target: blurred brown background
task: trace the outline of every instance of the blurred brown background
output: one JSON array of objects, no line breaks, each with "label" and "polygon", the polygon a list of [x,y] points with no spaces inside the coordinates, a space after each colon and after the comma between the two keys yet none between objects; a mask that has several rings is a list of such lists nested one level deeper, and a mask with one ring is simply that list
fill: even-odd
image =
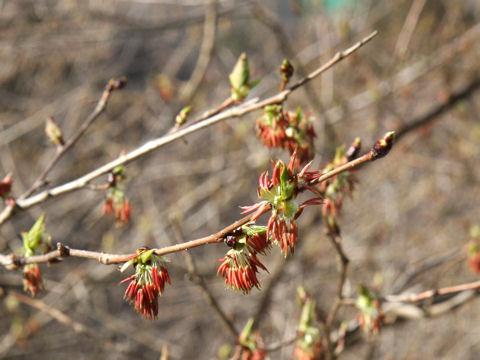
[{"label": "blurred brown background", "polygon": [[[295,80],[376,29],[380,32],[372,42],[290,97],[286,108],[293,110],[300,105],[314,117],[317,135],[315,167],[327,162],[336,147],[360,136],[367,148],[388,130],[399,130],[422,117],[480,78],[480,3],[474,0],[320,1],[220,1],[164,0],[46,1],[0,1],[0,175],[14,172],[14,194],[22,194],[31,184],[55,152],[43,133],[45,118],[53,115],[68,138],[91,112],[109,78],[126,75],[129,85],[113,95],[106,111],[48,177],[53,186],[71,180],[168,131],[179,108],[191,104],[196,115],[217,106],[229,95],[228,75],[242,50],[249,56],[252,77],[263,79],[249,97],[263,97],[276,93],[280,83],[278,68],[283,58],[288,57],[296,68]],[[480,95],[472,90],[432,122],[404,134],[388,157],[365,167],[357,173],[359,183],[352,199],[346,200],[341,224],[345,250],[351,261],[345,295],[355,297],[358,283],[372,286],[384,295],[405,290],[418,291],[475,280],[466,265],[464,248],[470,225],[480,223],[480,116]],[[257,111],[241,118],[228,120],[169,145],[127,166],[129,181],[127,195],[133,207],[130,227],[116,227],[112,218],[102,216],[104,193],[85,189],[54,199],[15,216],[0,227],[0,249],[5,255],[20,248],[19,232],[29,228],[42,212],[46,213],[46,225],[54,240],[76,248],[127,254],[142,245],[161,247],[177,242],[168,218],[179,217],[185,241],[213,233],[240,217],[239,206],[255,203],[258,176],[275,156],[286,159],[286,153],[267,151],[255,137]],[[73,257],[51,267],[41,266],[46,288],[39,298],[102,336],[79,333],[53,320],[47,314],[3,298],[0,308],[0,358],[9,359],[102,359],[159,358],[162,346],[167,343],[170,359],[215,359],[222,344],[234,344],[197,286],[188,280],[184,256],[174,253],[169,267],[173,283],[161,298],[158,320],[142,320],[122,298],[125,287],[117,285],[125,276],[112,267]],[[318,209],[308,208],[300,221],[300,243],[294,257],[285,264],[259,326],[266,345],[294,337],[300,310],[295,301],[297,285],[302,285],[316,297],[320,308],[327,309],[333,301],[338,277],[334,252],[324,234]],[[385,328],[377,341],[367,342],[362,336],[346,348],[343,358],[412,359],[475,359],[480,349],[480,307],[476,299],[436,318],[404,321]],[[247,296],[224,288],[223,280],[215,275],[219,260],[229,248],[221,244],[191,250],[198,273],[204,275],[209,287],[239,330],[256,311],[264,292],[255,290]],[[22,291],[21,273],[0,270],[0,287]],[[438,258],[441,264],[402,284],[406,274]],[[284,259],[274,248],[265,262],[272,273]],[[270,354],[270,359],[290,359],[292,344]],[[354,319],[355,309],[345,308],[339,314],[339,319]],[[272,277],[262,273],[259,278],[265,289]],[[200,77],[192,80],[196,70]]]}]

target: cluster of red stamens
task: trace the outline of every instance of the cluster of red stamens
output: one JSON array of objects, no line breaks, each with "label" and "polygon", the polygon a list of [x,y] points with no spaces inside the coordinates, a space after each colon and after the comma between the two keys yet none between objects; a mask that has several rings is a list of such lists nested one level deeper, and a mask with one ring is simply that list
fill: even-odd
[{"label": "cluster of red stamens", "polygon": [[269,246],[264,227],[249,224],[237,230],[231,235],[227,236],[225,241],[231,248],[227,253],[225,257],[219,260],[221,264],[218,269],[217,273],[221,274],[225,279],[225,283],[235,290],[241,290],[246,294],[254,287],[260,287],[257,275],[260,269],[268,271],[266,267],[258,260],[257,254],[264,254]]},{"label": "cluster of red stamens", "polygon": [[264,108],[264,114],[257,122],[258,136],[267,148],[273,147],[286,149],[290,154],[297,153],[297,158],[300,164],[305,163],[312,159],[314,155],[314,143],[315,133],[312,125],[309,119],[309,114],[305,115],[299,107],[295,113],[288,112],[284,112],[280,105],[269,105]]},{"label": "cluster of red stamens", "polygon": [[317,205],[321,203],[321,197],[316,197],[308,200],[300,204],[297,203],[296,198],[299,191],[305,189],[309,190],[317,195],[319,193],[309,183],[319,176],[319,172],[315,171],[308,171],[310,164],[307,164],[302,170],[297,173],[294,169],[296,162],[296,154],[294,153],[287,167],[281,160],[274,164],[274,170],[270,179],[267,172],[261,174],[259,180],[258,194],[262,201],[251,206],[243,207],[244,213],[254,212],[252,220],[256,220],[263,213],[271,209],[271,215],[267,225],[267,238],[280,246],[286,256],[289,251],[293,254],[298,235],[298,228],[296,221],[303,211],[306,206],[313,205]]},{"label": "cluster of red stamens", "polygon": [[124,296],[130,303],[134,303],[135,310],[142,315],[151,319],[158,315],[158,298],[162,293],[167,282],[170,284],[171,282],[167,269],[164,265],[165,261],[162,257],[154,254],[154,250],[143,248],[138,250],[138,254],[134,257],[122,267],[121,272],[130,265],[133,265],[135,269],[135,274],[123,280],[121,284],[130,281]]},{"label": "cluster of red stamens", "polygon": [[[343,204],[344,195],[351,196],[356,180],[352,172],[353,171],[344,171],[321,183],[316,187],[324,200],[322,206],[322,216],[326,219],[326,223],[333,232],[337,231],[338,227],[337,220]],[[344,146],[337,148],[337,149],[334,159],[323,167],[321,171],[323,174],[327,173],[344,164],[356,158],[360,150],[361,144],[360,140],[358,137],[346,151]]]},{"label": "cluster of red stamens", "polygon": [[360,312],[357,316],[358,321],[361,328],[365,330],[368,334],[373,335],[378,334],[385,320],[385,317],[381,309],[381,303],[377,296],[371,291],[363,286],[359,286],[359,295],[357,299],[356,305]]},{"label": "cluster of red stamens", "polygon": [[123,223],[128,224],[130,219],[131,211],[129,200],[125,198],[123,192],[121,192],[121,195],[113,194],[110,195],[106,198],[103,210],[103,213],[109,215],[114,213],[116,220]]},{"label": "cluster of red stamens", "polygon": [[29,264],[24,267],[23,272],[23,279],[24,291],[29,292],[32,296],[36,296],[37,293],[41,291],[43,287],[43,283],[41,273],[38,264]]},{"label": "cluster of red stamens", "polygon": [[109,215],[113,213],[115,216],[117,222],[128,224],[130,219],[131,211],[130,203],[122,189],[123,184],[126,179],[124,166],[119,166],[112,171],[108,176],[108,187],[104,206],[103,213]]}]

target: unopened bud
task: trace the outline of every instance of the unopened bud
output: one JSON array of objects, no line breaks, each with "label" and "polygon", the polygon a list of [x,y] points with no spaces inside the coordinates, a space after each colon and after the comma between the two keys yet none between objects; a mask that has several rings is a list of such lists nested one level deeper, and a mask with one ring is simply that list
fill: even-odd
[{"label": "unopened bud", "polygon": [[62,146],[64,145],[64,141],[62,132],[59,126],[55,121],[53,117],[48,117],[46,121],[45,130],[45,132],[47,136],[53,145],[57,146]]},{"label": "unopened bud", "polygon": [[232,88],[236,90],[241,88],[246,85],[248,85],[249,79],[249,69],[248,60],[246,54],[242,53],[239,58],[232,72],[229,77]]},{"label": "unopened bud", "polygon": [[280,68],[280,72],[282,77],[282,81],[286,82],[290,81],[289,80],[292,76],[294,72],[294,68],[288,59],[284,59],[282,63]]},{"label": "unopened bud", "polygon": [[361,139],[358,137],[357,137],[347,150],[345,154],[347,161],[351,161],[357,158],[360,152],[361,146]]},{"label": "unopened bud", "polygon": [[176,115],[175,120],[176,124],[180,125],[179,126],[185,123],[191,110],[191,106],[187,106],[183,108],[182,108],[180,112]]},{"label": "unopened bud", "polygon": [[380,139],[379,139],[371,150],[371,154],[372,154],[374,160],[381,158],[387,155],[391,149],[392,148],[395,136],[395,131],[391,131],[387,133]]},{"label": "unopened bud", "polygon": [[231,94],[232,100],[237,101],[241,101],[248,95],[249,91],[253,88],[259,83],[260,79],[250,82],[250,73],[249,68],[248,59],[245,53],[242,53],[239,58],[232,72],[229,76],[230,83],[231,87]]},{"label": "unopened bud", "polygon": [[121,89],[122,88],[126,85],[127,81],[127,78],[125,77],[120,77],[122,78],[113,79],[109,80],[109,81],[106,86],[106,90],[110,91],[115,90]]},{"label": "unopened bud", "polygon": [[302,307],[308,297],[308,295],[306,291],[303,286],[298,286],[297,289],[297,299]]}]

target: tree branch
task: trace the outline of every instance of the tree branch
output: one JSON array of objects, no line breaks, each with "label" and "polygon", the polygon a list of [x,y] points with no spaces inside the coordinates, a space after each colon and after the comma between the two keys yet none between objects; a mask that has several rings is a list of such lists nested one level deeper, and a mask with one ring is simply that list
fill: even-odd
[{"label": "tree branch", "polygon": [[[126,262],[132,258],[135,254],[108,254],[104,253],[70,248],[59,242],[57,245],[57,249],[46,254],[27,257],[17,257],[13,254],[7,255],[0,255],[0,264],[8,269],[13,270],[28,264],[37,263],[50,263],[60,258],[73,257],[78,257],[92,259],[107,265]],[[161,248],[156,250],[155,254],[160,255],[164,255],[177,252],[212,243],[221,243],[225,237],[233,231],[252,220],[254,214],[250,214],[231,224],[214,234],[186,242]],[[349,170],[366,162],[376,160],[371,150],[370,152],[335,169],[312,181],[311,184],[317,183],[328,179],[344,171]],[[266,205],[262,213],[268,212],[271,208],[270,205]]]},{"label": "tree branch", "polygon": [[[161,147],[185,136],[224,120],[244,115],[255,110],[260,109],[268,105],[280,103],[284,102],[292,92],[321,74],[369,42],[378,32],[374,31],[369,35],[346,50],[339,52],[328,62],[285,90],[260,102],[257,100],[245,103],[210,117],[200,122],[192,124],[185,128],[179,130],[172,134],[168,134],[148,142],[136,149],[74,180],[54,188],[43,191],[36,195],[23,199],[17,199],[15,208],[22,209],[26,209],[35,205],[43,202],[49,198],[58,196],[64,194],[86,187],[90,181],[100,176],[109,172],[119,165],[126,164]],[[4,223],[13,213],[14,206],[7,206],[0,214],[0,224]]]}]

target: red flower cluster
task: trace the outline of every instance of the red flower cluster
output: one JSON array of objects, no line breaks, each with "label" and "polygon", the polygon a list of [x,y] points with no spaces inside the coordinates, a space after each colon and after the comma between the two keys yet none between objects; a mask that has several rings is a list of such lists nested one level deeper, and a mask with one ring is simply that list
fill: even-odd
[{"label": "red flower cluster", "polygon": [[283,144],[287,137],[286,134],[286,130],[288,126],[288,123],[285,119],[283,111],[281,105],[269,105],[264,108],[264,113],[261,118],[259,118],[257,122],[258,136],[263,142],[267,148],[276,147],[282,148]]},{"label": "red flower cluster", "polygon": [[118,194],[118,190],[106,198],[103,210],[103,214],[111,215],[110,214],[114,213],[116,220],[123,223],[128,224],[130,219],[131,211],[129,200],[124,197],[124,194],[121,190],[121,195]]},{"label": "red flower cluster", "polygon": [[312,360],[323,359],[324,351],[324,346],[321,339],[316,339],[310,348],[303,347],[297,343],[294,349],[293,358],[297,360]]},{"label": "red flower cluster", "polygon": [[265,227],[248,224],[226,238],[226,244],[233,248],[229,250],[224,258],[220,259],[221,264],[218,269],[217,273],[222,275],[225,279],[225,284],[230,286],[233,290],[241,290],[246,294],[255,286],[259,289],[260,285],[256,275],[259,271],[259,268],[263,270],[268,271],[266,267],[257,259],[257,253],[264,254],[269,246],[265,232]]},{"label": "red flower cluster", "polygon": [[263,349],[258,348],[254,350],[253,351],[247,348],[242,348],[241,350],[241,354],[240,359],[243,360],[262,360],[266,358],[267,354],[267,352]]},{"label": "red flower cluster", "polygon": [[29,264],[24,267],[23,272],[23,279],[24,291],[29,292],[32,296],[36,296],[37,293],[41,291],[43,287],[43,283],[42,278],[38,264]]},{"label": "red flower cluster", "polygon": [[478,252],[474,253],[476,254],[470,254],[468,257],[468,263],[469,267],[473,274],[477,274],[480,273],[480,253]]},{"label": "red flower cluster", "polygon": [[296,201],[297,194],[302,187],[309,190],[317,195],[319,193],[308,184],[320,175],[315,171],[307,171],[310,165],[308,163],[298,174],[294,170],[294,165],[296,162],[296,154],[294,153],[290,160],[288,167],[282,161],[278,161],[274,166],[274,170],[271,178],[269,180],[267,172],[261,174],[259,180],[258,194],[262,201],[251,206],[243,207],[244,213],[255,211],[252,220],[255,220],[270,207],[271,209],[271,215],[267,225],[267,238],[271,240],[281,247],[286,256],[289,251],[293,254],[298,235],[298,227],[295,220],[300,216],[306,206],[320,204],[321,197],[316,197],[299,204]]},{"label": "red flower cluster", "polygon": [[314,139],[316,136],[312,125],[309,119],[309,115],[305,115],[299,107],[295,113],[287,112],[283,112],[281,105],[269,105],[264,108],[264,115],[257,120],[258,136],[263,142],[265,146],[269,148],[274,147],[286,149],[290,154],[297,153],[299,163],[305,163],[312,159],[314,155]]},{"label": "red flower cluster", "polygon": [[480,238],[480,226],[476,225],[472,225],[470,229],[470,236],[471,240],[467,244],[468,258],[467,256],[468,265],[472,273],[476,275],[476,274],[480,273],[480,248],[479,244]]},{"label": "red flower cluster", "polygon": [[124,298],[130,301],[130,303],[134,303],[135,310],[142,315],[151,319],[158,315],[158,299],[164,289],[166,282],[171,283],[167,268],[163,265],[166,261],[161,257],[154,254],[155,249],[151,249],[141,248],[133,258],[122,266],[121,271],[125,270],[129,265],[133,265],[136,273],[120,282],[123,283],[130,282],[125,292]]},{"label": "red flower cluster", "polygon": [[373,335],[378,334],[383,323],[384,323],[385,317],[381,309],[381,303],[377,296],[371,291],[363,286],[359,286],[359,295],[357,299],[356,306],[361,311],[357,316],[358,321],[361,328],[365,330],[368,334]]},{"label": "red flower cluster", "polygon": [[[342,207],[344,195],[351,196],[356,180],[351,171],[345,171],[319,184],[317,188],[324,199],[322,209],[322,214],[330,230],[334,232],[338,231],[337,219]],[[358,137],[346,151],[344,146],[337,148],[334,159],[322,168],[321,172],[323,174],[327,173],[344,164],[356,158],[360,150],[361,144],[360,140]]]},{"label": "red flower cluster", "polygon": [[128,224],[130,219],[131,211],[130,203],[128,199],[126,199],[124,191],[121,189],[122,185],[126,178],[125,174],[125,170],[123,166],[119,166],[109,173],[108,182],[108,188],[105,202],[103,210],[103,214],[111,215],[110,214],[114,213],[117,222],[123,222],[124,224]]},{"label": "red flower cluster", "polygon": [[357,317],[359,324],[359,326],[363,329],[368,333],[372,335],[379,334],[380,330],[385,318],[384,314],[380,311],[381,305],[380,300],[375,300],[372,310],[368,313],[363,312],[358,314]]},{"label": "red flower cluster", "polygon": [[235,290],[241,290],[245,293],[248,293],[254,286],[258,288],[260,287],[256,274],[259,268],[267,271],[266,267],[257,259],[255,254],[251,253],[245,256],[244,251],[239,251],[231,249],[224,258],[220,259],[222,263],[217,272],[221,274],[225,279],[225,284],[229,285]]}]

